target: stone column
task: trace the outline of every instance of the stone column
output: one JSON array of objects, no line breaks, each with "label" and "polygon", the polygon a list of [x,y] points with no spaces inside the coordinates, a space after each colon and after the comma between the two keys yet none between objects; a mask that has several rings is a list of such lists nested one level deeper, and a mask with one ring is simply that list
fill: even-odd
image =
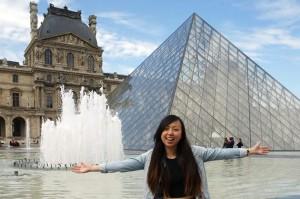
[{"label": "stone column", "polygon": [[40,87],[39,86],[35,86],[34,89],[34,106],[37,110],[38,109],[41,107],[40,104],[41,106],[40,101]]},{"label": "stone column", "polygon": [[41,91],[40,96],[40,102],[41,102],[40,106],[43,110],[45,107],[45,96],[44,87],[40,87],[40,93]]},{"label": "stone column", "polygon": [[37,3],[33,2],[30,2],[30,18],[31,34],[31,39],[34,39],[37,35],[37,25],[38,21],[37,14],[38,10],[37,7]]},{"label": "stone column", "polygon": [[90,15],[89,18],[89,28],[91,32],[95,35],[96,35],[96,24],[97,24],[96,20],[96,16],[94,15]]},{"label": "stone column", "polygon": [[6,139],[8,137],[12,137],[12,122],[11,118],[12,120],[11,116],[7,116],[6,121],[5,127],[6,129],[5,128],[6,134]]},{"label": "stone column", "polygon": [[32,123],[31,134],[32,138],[36,138],[40,136],[40,131],[41,127],[40,129],[41,126],[40,121],[41,123],[40,118],[40,116],[34,116],[36,117],[32,117],[32,120],[31,123],[32,121],[31,125]]}]

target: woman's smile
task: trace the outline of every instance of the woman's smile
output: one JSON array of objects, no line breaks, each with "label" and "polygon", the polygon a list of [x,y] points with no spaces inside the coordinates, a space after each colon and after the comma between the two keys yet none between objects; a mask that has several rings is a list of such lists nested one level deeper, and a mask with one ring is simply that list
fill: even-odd
[{"label": "woman's smile", "polygon": [[161,139],[165,146],[166,147],[172,148],[176,147],[181,138],[182,134],[182,129],[180,121],[176,121],[174,122],[169,124],[164,130],[161,135]]}]

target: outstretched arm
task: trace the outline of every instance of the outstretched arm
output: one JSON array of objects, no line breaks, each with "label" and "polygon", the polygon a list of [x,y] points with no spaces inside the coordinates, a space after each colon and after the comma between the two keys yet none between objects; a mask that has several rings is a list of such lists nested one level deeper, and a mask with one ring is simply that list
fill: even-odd
[{"label": "outstretched arm", "polygon": [[139,170],[144,169],[144,167],[147,157],[150,152],[150,151],[147,152],[142,154],[138,156],[133,158],[129,158],[124,160],[118,161],[109,162],[97,165],[93,164],[89,164],[81,163],[72,168],[72,171],[78,173],[83,173],[95,171],[99,171],[103,173],[120,172],[125,172]]},{"label": "outstretched arm", "polygon": [[245,156],[255,154],[262,155],[267,154],[270,150],[270,148],[265,146],[260,146],[260,143],[258,143],[252,147],[247,149],[245,148],[224,148],[226,149],[218,148],[206,148],[198,146],[193,146],[194,152],[196,156],[200,156],[203,160],[204,162],[209,161],[215,160],[230,159],[245,157]]}]

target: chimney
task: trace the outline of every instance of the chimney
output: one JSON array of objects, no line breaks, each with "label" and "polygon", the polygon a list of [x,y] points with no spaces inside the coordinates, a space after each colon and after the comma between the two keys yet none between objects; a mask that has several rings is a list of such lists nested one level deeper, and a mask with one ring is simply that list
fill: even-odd
[{"label": "chimney", "polygon": [[96,20],[96,16],[94,15],[90,15],[89,18],[89,28],[91,32],[95,35],[96,35],[96,22],[97,24]]},{"label": "chimney", "polygon": [[30,2],[30,18],[31,34],[31,39],[34,39],[37,35],[37,25],[38,21],[37,14],[38,10],[37,7],[37,3],[33,2]]}]

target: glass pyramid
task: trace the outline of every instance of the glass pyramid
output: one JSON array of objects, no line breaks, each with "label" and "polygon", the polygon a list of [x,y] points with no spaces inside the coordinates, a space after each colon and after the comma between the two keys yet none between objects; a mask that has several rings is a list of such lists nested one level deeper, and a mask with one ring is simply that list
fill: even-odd
[{"label": "glass pyramid", "polygon": [[109,97],[109,102],[112,109],[118,113],[122,123],[123,142],[125,149],[136,150],[147,150],[153,146],[153,136],[162,118],[169,114],[175,114],[182,118],[186,126],[189,139],[191,143],[208,147],[223,147],[224,137],[229,136],[242,139],[246,147],[254,144],[259,141],[263,144],[269,146],[274,150],[300,150],[300,100],[229,41],[206,22],[194,13],[164,42],[132,72],[129,76]]}]

